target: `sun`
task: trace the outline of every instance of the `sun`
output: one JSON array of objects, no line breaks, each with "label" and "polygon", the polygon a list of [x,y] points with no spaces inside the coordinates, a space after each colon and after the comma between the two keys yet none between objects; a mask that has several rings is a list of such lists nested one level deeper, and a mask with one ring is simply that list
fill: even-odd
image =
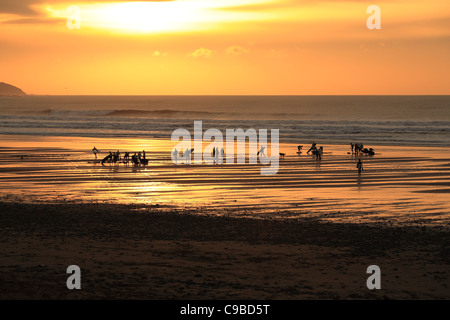
[{"label": "sun", "polygon": [[132,2],[114,3],[102,5],[102,4],[89,8],[86,12],[85,21],[88,26],[105,29],[113,29],[128,32],[142,32],[146,33],[153,32],[168,32],[194,28],[196,23],[203,21],[205,10],[204,1],[158,1],[156,2]]},{"label": "sun", "polygon": [[[237,21],[257,19],[257,15],[250,12],[234,11],[233,8],[237,8],[242,6],[270,1],[272,0],[175,0],[171,1],[120,2],[84,3],[79,4],[81,16],[82,27],[86,28],[112,30],[127,33],[149,33],[182,32],[201,30],[212,30],[216,28],[222,23],[228,23]],[[67,14],[64,6],[46,6],[47,13],[53,17],[66,18]]]}]

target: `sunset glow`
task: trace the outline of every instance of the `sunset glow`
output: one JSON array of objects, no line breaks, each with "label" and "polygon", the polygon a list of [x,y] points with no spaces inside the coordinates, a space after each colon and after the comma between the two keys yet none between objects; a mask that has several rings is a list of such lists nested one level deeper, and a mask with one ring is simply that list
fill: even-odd
[{"label": "sunset glow", "polygon": [[[266,13],[236,12],[228,8],[238,8],[255,3],[255,0],[234,1],[182,0],[176,1],[123,2],[109,3],[83,3],[79,4],[82,14],[82,23],[84,28],[92,29],[109,30],[125,33],[157,33],[176,32],[181,33],[217,29],[220,24],[232,22],[270,19],[271,15]],[[69,16],[65,10],[68,6],[62,5],[46,6],[44,7],[52,18],[68,18]],[[257,3],[264,3],[271,0],[264,0]]]},{"label": "sunset glow", "polygon": [[[353,1],[217,0],[144,1],[140,2],[120,1],[73,2],[50,0],[23,0],[0,5],[0,66],[3,81],[16,84],[30,94],[135,94],[139,95],[198,94],[448,94],[449,72],[450,3],[445,0],[438,0],[431,3],[421,0],[389,2],[381,1],[377,3],[381,10],[381,30],[369,30],[366,26],[368,4]],[[77,6],[80,10],[80,29],[69,29],[66,22],[70,19],[69,6]]]}]

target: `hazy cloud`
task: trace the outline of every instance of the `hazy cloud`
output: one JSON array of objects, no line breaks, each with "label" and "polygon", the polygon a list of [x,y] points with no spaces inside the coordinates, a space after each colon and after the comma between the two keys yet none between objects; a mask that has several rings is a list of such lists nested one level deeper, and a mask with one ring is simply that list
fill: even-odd
[{"label": "hazy cloud", "polygon": [[239,46],[231,46],[226,49],[226,53],[230,55],[239,55],[246,54],[250,52],[249,50],[243,47]]},{"label": "hazy cloud", "polygon": [[168,53],[167,52],[155,51],[154,51],[152,55],[156,57],[164,57],[168,55]]},{"label": "hazy cloud", "polygon": [[[77,4],[77,0],[31,0],[0,0],[0,13],[7,13],[23,15],[27,16],[39,14],[35,11],[32,8],[33,5],[42,4],[67,3],[68,6]],[[121,1],[117,0],[97,0],[94,2],[131,2],[137,0],[123,0]],[[147,0],[147,2],[171,1],[173,0]],[[83,0],[79,0],[78,3],[87,2]]]},{"label": "hazy cloud", "polygon": [[212,56],[213,52],[212,50],[208,49],[202,47],[196,50],[188,55],[189,57],[198,58],[209,58]]},{"label": "hazy cloud", "polygon": [[21,18],[6,20],[7,21],[3,21],[0,23],[7,24],[58,24],[62,22],[65,22],[66,19],[45,18],[35,17],[21,17]]},{"label": "hazy cloud", "polygon": [[38,3],[41,1],[33,0],[14,0],[16,1],[1,0],[0,3],[0,13],[10,13],[23,15],[27,15],[36,14],[36,12],[32,10],[31,5],[34,4]]}]

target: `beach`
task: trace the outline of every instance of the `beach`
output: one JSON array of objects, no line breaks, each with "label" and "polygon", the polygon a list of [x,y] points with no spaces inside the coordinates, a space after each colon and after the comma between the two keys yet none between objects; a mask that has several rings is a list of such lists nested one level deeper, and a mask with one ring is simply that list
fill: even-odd
[{"label": "beach", "polygon": [[[299,300],[304,299],[448,299],[450,291],[449,266],[450,233],[448,227],[402,227],[368,224],[337,224],[309,219],[279,220],[218,217],[200,215],[194,210],[189,211],[147,206],[91,204],[22,204],[1,203],[1,246],[3,254],[0,277],[2,299],[180,299],[184,300],[217,299]],[[65,283],[67,279],[66,268],[73,263],[81,268],[81,290],[68,290]],[[365,286],[368,275],[365,271],[369,265],[378,265],[381,270],[381,290],[370,290]]]},{"label": "beach", "polygon": [[[366,169],[358,176],[356,169],[356,158],[345,145],[327,145],[321,162],[304,153],[296,154],[296,145],[282,144],[279,150],[287,152],[277,175],[264,177],[259,174],[260,165],[241,164],[219,165],[175,165],[170,160],[168,142],[157,140],[117,140],[110,142],[82,138],[50,137],[4,137],[0,153],[1,211],[1,299],[250,299],[268,300],[331,299],[449,299],[450,246],[448,189],[449,183],[449,151],[445,148],[375,146],[375,156],[361,156]],[[105,156],[108,149],[138,151],[145,145],[150,162],[148,166],[140,167],[118,163],[101,165],[89,148],[95,144]],[[67,290],[66,267],[78,264],[82,273],[82,290]],[[381,268],[381,290],[369,290],[366,285],[367,267],[375,264]]]}]

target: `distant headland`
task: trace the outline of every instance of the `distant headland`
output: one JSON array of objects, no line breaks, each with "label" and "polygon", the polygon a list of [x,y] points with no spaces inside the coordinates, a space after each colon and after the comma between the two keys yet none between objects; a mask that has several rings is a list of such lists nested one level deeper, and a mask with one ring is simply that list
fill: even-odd
[{"label": "distant headland", "polygon": [[21,89],[9,84],[2,82],[0,82],[0,96],[25,96],[26,94],[25,92],[21,90]]}]

